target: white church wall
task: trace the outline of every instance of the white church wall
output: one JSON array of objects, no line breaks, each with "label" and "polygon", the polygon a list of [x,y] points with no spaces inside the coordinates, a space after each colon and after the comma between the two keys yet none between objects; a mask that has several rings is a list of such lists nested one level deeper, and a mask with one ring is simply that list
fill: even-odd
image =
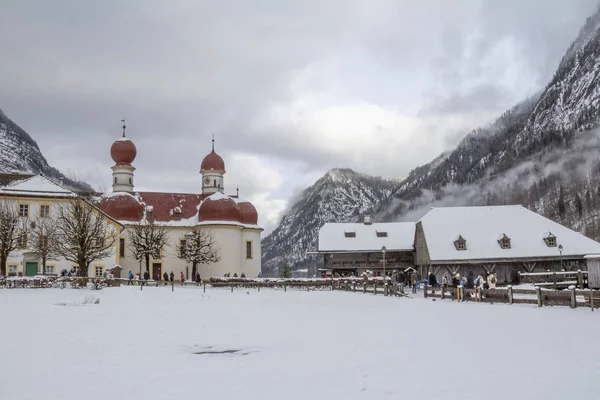
[{"label": "white church wall", "polygon": [[[261,271],[261,245],[260,247],[261,234],[260,230],[250,229],[244,229],[242,232],[242,239],[241,246],[242,250],[241,259],[241,270],[247,277],[252,278],[257,277]],[[251,254],[248,254],[248,243],[251,243]]]}]

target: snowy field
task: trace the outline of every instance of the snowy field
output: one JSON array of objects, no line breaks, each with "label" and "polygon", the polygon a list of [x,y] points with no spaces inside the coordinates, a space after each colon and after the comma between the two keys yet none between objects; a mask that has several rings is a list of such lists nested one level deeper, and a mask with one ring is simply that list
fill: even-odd
[{"label": "snowy field", "polygon": [[[5,400],[22,399],[260,399],[397,399],[405,397],[416,399],[600,399],[600,311],[523,305],[458,304],[448,300],[403,299],[344,292],[319,292],[267,290],[258,291],[208,289],[205,294],[197,287],[181,288],[134,288],[125,286],[98,291],[64,289],[26,290],[0,290],[0,343],[0,398]],[[80,305],[87,293],[100,297],[100,304]]]}]

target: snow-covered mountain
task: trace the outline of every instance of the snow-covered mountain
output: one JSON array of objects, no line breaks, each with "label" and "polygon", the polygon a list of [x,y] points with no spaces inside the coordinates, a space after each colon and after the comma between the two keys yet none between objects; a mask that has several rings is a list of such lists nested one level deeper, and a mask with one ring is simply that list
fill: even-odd
[{"label": "snow-covered mountain", "polygon": [[58,170],[50,166],[45,158],[42,154],[36,142],[32,139],[30,135],[9,118],[0,109],[0,173],[42,174],[50,178],[57,180],[62,177],[67,185],[74,189],[88,191],[93,190],[88,184],[70,179],[66,177]]},{"label": "snow-covered mountain", "polygon": [[262,240],[263,270],[264,275],[275,274],[285,261],[292,264],[296,270],[305,265],[314,269],[316,256],[307,256],[306,251],[315,251],[317,247],[318,230],[325,222],[352,222],[358,220],[362,215],[372,213],[382,200],[386,199],[398,185],[398,181],[379,178],[355,172],[349,169],[333,169],[328,172],[314,184],[302,192],[284,215],[280,224],[271,234]]},{"label": "snow-covered mountain", "polygon": [[[553,78],[543,90],[513,107],[488,126],[476,129],[468,134],[453,151],[444,153],[428,164],[415,168],[401,184],[391,183],[382,191],[374,191],[368,200],[367,208],[376,207],[375,220],[381,221],[404,220],[417,220],[432,206],[503,204],[521,204],[596,239],[600,239],[600,104],[600,9],[587,21],[561,61]],[[304,265],[318,265],[320,260],[306,258],[303,254],[307,251],[316,249],[316,232],[324,222],[356,220],[359,212],[345,214],[348,204],[363,204],[364,200],[361,196],[354,200],[351,190],[341,203],[320,194],[323,189],[318,183],[327,179],[327,175],[309,189],[284,217],[280,227],[263,241],[264,264],[270,267],[284,256],[297,267]],[[341,193],[346,191],[342,182],[337,188]],[[328,219],[323,218],[323,210],[327,210]],[[311,224],[309,229],[304,229],[304,224]]]},{"label": "snow-covered mountain", "polygon": [[599,216],[600,210],[600,139],[598,126],[600,121],[600,10],[589,18],[561,61],[553,78],[541,92],[511,109],[489,126],[472,132],[451,152],[426,165],[416,168],[396,191],[380,205],[377,216],[381,219],[417,219],[432,205],[471,205],[520,203],[542,214],[600,240]]}]

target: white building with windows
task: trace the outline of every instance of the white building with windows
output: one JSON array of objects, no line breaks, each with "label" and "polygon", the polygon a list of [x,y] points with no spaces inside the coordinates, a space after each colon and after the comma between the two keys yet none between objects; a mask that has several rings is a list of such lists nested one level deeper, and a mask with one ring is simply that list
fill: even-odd
[{"label": "white building with windows", "polygon": [[573,271],[586,269],[586,254],[600,254],[600,243],[519,205],[501,206],[457,207],[434,207],[416,223],[415,244],[415,264],[422,269],[422,275],[431,270],[440,278],[443,273],[467,275],[471,270],[475,276],[481,273],[495,273],[499,283],[518,282],[518,272],[558,271],[563,270]]},{"label": "white building with windows", "polygon": [[254,206],[249,202],[241,199],[238,194],[232,195],[225,194],[225,162],[215,151],[213,138],[212,151],[201,161],[199,188],[198,193],[180,193],[137,191],[134,188],[134,168],[132,164],[138,154],[133,142],[125,136],[125,126],[123,126],[123,136],[113,143],[110,153],[115,164],[112,168],[113,182],[113,191],[102,195],[98,203],[99,208],[126,227],[120,238],[119,245],[119,261],[125,276],[130,271],[135,274],[145,272],[145,262],[140,262],[133,257],[129,241],[129,232],[133,226],[146,223],[151,220],[167,230],[169,239],[164,251],[151,259],[150,266],[150,276],[155,279],[163,279],[163,274],[173,272],[178,281],[182,272],[187,279],[192,279],[192,265],[179,256],[178,248],[186,242],[189,234],[197,230],[209,231],[214,238],[215,248],[220,258],[217,263],[197,265],[201,278],[221,277],[226,274],[250,277],[257,277],[261,271],[261,249],[260,244],[262,228],[258,224],[258,214]]},{"label": "white building with windows", "polygon": [[[6,184],[0,186],[0,200],[13,207],[18,211],[19,215],[24,221],[24,230],[20,237],[19,248],[10,253],[7,262],[7,276],[32,276],[40,274],[58,274],[64,269],[77,271],[79,266],[63,258],[47,261],[46,266],[46,271],[42,271],[42,263],[31,251],[27,229],[41,219],[52,218],[56,215],[58,207],[70,201],[77,196],[74,192],[42,176],[21,176],[8,180]],[[102,276],[107,269],[119,264],[117,242],[111,256],[107,258],[96,260],[89,266],[89,276]],[[98,211],[116,231],[120,232],[123,228],[120,224],[98,209]]]}]

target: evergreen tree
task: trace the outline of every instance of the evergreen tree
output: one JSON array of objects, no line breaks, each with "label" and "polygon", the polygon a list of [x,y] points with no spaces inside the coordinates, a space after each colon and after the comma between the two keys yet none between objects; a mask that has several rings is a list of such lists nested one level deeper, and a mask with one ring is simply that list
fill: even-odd
[{"label": "evergreen tree", "polygon": [[579,197],[579,193],[576,193],[574,202],[577,213],[579,219],[581,219],[583,214],[583,205],[580,195]]},{"label": "evergreen tree", "polygon": [[287,261],[285,262],[284,262],[279,272],[280,278],[291,278],[292,276],[292,271]]},{"label": "evergreen tree", "polygon": [[566,208],[564,196],[564,193],[562,185],[560,185],[559,191],[558,208],[558,212],[561,220],[566,212]]}]

